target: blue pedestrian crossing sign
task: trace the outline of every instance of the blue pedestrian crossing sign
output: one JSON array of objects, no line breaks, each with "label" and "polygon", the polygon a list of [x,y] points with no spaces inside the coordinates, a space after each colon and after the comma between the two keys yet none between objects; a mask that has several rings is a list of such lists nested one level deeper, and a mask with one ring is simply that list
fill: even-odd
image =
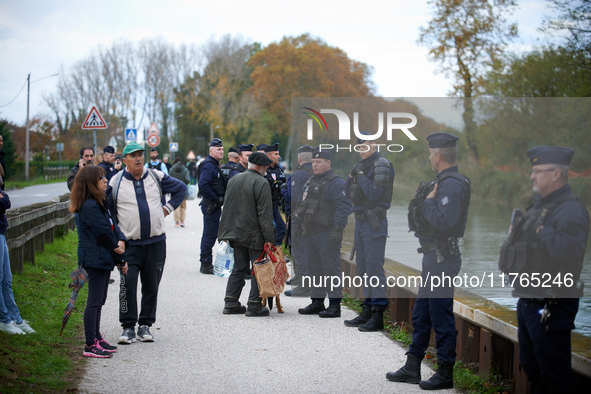
[{"label": "blue pedestrian crossing sign", "polygon": [[126,142],[135,141],[137,141],[137,129],[126,129],[125,132],[125,138]]},{"label": "blue pedestrian crossing sign", "polygon": [[178,143],[176,142],[171,142],[169,145],[169,152],[178,152]]}]

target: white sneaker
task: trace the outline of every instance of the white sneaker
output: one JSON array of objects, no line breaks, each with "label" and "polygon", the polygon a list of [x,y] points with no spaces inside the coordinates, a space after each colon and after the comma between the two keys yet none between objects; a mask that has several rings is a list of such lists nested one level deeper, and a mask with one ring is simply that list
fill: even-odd
[{"label": "white sneaker", "polygon": [[4,323],[0,322],[0,330],[6,332],[10,334],[18,334],[23,335],[26,333],[19,328],[12,321],[9,323]]},{"label": "white sneaker", "polygon": [[16,324],[15,322],[15,326],[22,330],[23,332],[27,334],[33,333],[37,332],[35,330],[31,328],[27,321],[23,320],[24,321],[20,324]]}]

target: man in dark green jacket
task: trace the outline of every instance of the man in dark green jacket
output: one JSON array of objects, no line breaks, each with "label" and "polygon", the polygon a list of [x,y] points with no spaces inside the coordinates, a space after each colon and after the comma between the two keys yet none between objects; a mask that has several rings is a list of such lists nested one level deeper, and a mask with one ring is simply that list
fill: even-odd
[{"label": "man in dark green jacket", "polygon": [[246,316],[269,316],[269,308],[263,308],[256,279],[253,275],[251,281],[251,288],[248,299],[248,309],[240,304],[239,298],[245,283],[244,277],[250,267],[251,262],[255,261],[261,254],[265,245],[272,246],[275,239],[275,231],[273,223],[273,215],[271,187],[264,177],[268,166],[273,162],[266,155],[257,152],[249,156],[248,170],[231,178],[226,191],[224,207],[221,218],[218,234],[218,241],[228,241],[234,250],[234,269],[228,280],[226,291],[224,314],[241,314],[246,312]]}]

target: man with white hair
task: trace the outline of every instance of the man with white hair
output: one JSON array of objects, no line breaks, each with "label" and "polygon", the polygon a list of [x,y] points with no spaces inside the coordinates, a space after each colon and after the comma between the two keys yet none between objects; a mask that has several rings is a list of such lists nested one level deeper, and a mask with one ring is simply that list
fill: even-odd
[{"label": "man with white hair", "polygon": [[213,259],[212,249],[216,241],[216,236],[218,231],[226,185],[221,171],[219,161],[224,157],[224,150],[222,141],[217,137],[210,142],[209,155],[198,167],[198,184],[199,190],[202,196],[202,200],[200,204],[203,215],[204,225],[201,241],[201,249],[200,260],[201,264],[200,271],[203,274],[213,275],[213,267],[212,263]]}]

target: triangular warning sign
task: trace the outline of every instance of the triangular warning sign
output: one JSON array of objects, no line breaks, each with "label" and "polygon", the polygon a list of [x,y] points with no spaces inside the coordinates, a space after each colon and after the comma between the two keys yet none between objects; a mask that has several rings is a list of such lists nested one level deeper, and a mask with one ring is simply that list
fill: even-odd
[{"label": "triangular warning sign", "polygon": [[94,105],[85,120],[82,126],[82,129],[106,129],[107,125],[98,110]]},{"label": "triangular warning sign", "polygon": [[152,123],[148,131],[148,134],[156,134],[160,135],[160,132],[157,126],[156,127],[156,123]]}]

